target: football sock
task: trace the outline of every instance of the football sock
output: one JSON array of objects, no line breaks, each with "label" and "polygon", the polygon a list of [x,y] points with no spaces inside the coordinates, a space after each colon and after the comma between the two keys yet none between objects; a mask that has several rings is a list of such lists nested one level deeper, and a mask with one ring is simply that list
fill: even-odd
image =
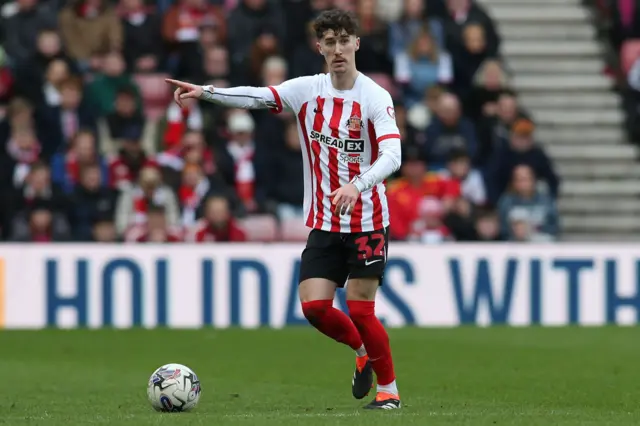
[{"label": "football sock", "polygon": [[356,352],[364,350],[363,342],[354,324],[351,320],[345,313],[333,307],[333,300],[314,300],[316,301],[302,302],[302,310],[309,323],[321,332],[331,338],[350,347]]},{"label": "football sock", "polygon": [[356,355],[359,357],[363,357],[367,355],[367,353],[364,344],[360,347],[361,348],[356,349]]},{"label": "football sock", "polygon": [[347,303],[349,308],[350,316],[358,331],[367,349],[368,355],[374,371],[376,373],[378,385],[386,386],[393,384],[397,395],[397,389],[395,386],[395,376],[388,335],[382,324],[375,315],[375,301],[356,301],[348,300]]},{"label": "football sock", "polygon": [[399,395],[397,387],[396,382],[394,379],[390,384],[384,385],[377,384],[377,392],[380,392],[397,396]]}]

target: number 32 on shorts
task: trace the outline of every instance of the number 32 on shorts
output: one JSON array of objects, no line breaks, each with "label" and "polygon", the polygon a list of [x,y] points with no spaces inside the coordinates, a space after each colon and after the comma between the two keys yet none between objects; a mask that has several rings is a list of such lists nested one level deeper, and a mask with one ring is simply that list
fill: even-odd
[{"label": "number 32 on shorts", "polygon": [[382,233],[374,233],[370,234],[366,234],[354,240],[357,245],[358,255],[358,259],[361,260],[369,259],[375,257],[385,257],[385,235]]}]

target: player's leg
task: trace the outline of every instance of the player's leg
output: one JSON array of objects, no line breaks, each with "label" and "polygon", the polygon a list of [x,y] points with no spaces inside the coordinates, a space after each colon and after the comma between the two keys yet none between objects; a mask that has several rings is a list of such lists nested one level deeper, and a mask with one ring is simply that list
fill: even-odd
[{"label": "player's leg", "polygon": [[378,287],[381,285],[385,267],[388,243],[386,230],[369,233],[357,234],[352,237],[353,249],[350,259],[350,277],[347,287],[347,300],[350,316],[360,334],[368,353],[374,371],[377,377],[377,398],[365,408],[393,409],[401,407],[396,381],[388,334],[375,314],[375,299]]},{"label": "player's leg", "polygon": [[367,355],[359,334],[349,316],[332,306],[336,289],[344,285],[349,270],[342,252],[343,249],[339,235],[315,230],[310,233],[306,248],[301,257],[299,294],[304,315],[313,326],[321,332],[331,338],[352,348],[360,360]]}]

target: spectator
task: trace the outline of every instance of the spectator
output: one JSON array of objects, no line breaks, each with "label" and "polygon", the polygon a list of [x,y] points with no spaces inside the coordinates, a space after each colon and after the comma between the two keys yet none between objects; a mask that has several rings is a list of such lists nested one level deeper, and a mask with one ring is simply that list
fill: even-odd
[{"label": "spectator", "polygon": [[477,24],[481,26],[486,40],[486,51],[489,56],[497,56],[500,45],[500,39],[492,20],[483,8],[476,1],[470,0],[446,0],[446,12],[443,16],[446,36],[446,45],[448,50],[452,51],[457,47],[463,45],[463,35],[465,27],[469,24]]},{"label": "spectator", "polygon": [[0,26],[4,35],[3,46],[11,62],[16,65],[21,65],[36,53],[37,36],[42,30],[56,27],[55,15],[47,3],[39,4],[38,0],[17,0],[17,9],[16,13],[4,19],[0,19]]},{"label": "spectator", "polygon": [[282,221],[297,217],[301,219],[303,215],[304,183],[303,159],[301,153],[301,147],[298,134],[296,120],[291,120],[286,123],[284,149],[273,150],[269,158],[268,168],[271,172],[265,175],[268,179],[267,197],[277,204],[277,216]]},{"label": "spectator", "polygon": [[[401,133],[403,143],[411,141],[422,149],[426,149],[426,139],[427,135],[426,131],[429,125],[433,120],[440,101],[440,98],[445,92],[442,86],[437,85],[429,88],[424,95],[421,103],[415,104],[406,111],[407,138]],[[397,112],[398,108],[396,106],[396,120],[402,133],[402,110],[399,117]]]},{"label": "spectator", "polygon": [[197,45],[199,42],[199,33],[204,24],[215,29],[215,38],[214,42],[217,44],[224,44],[226,40],[226,22],[223,9],[204,0],[179,0],[171,6],[164,16],[162,32],[165,40],[181,50],[184,46]]},{"label": "spectator", "polygon": [[447,168],[443,173],[445,178],[456,181],[460,184],[462,197],[469,201],[475,206],[481,206],[485,204],[487,200],[484,180],[480,171],[472,168],[471,159],[465,150],[453,150],[450,154],[447,164]]},{"label": "spectator", "polygon": [[359,32],[360,36],[360,47],[358,53],[358,68],[360,72],[367,74],[375,73],[392,74],[393,69],[393,65],[389,56],[389,34],[387,25],[376,16],[375,11],[375,0],[357,0],[357,15],[359,19],[360,28]]},{"label": "spectator", "polygon": [[[519,107],[517,96],[512,90],[505,90],[500,93],[498,98],[496,119],[493,130],[494,136],[498,141],[503,140],[509,140],[513,124],[520,118],[528,118],[526,113]],[[494,142],[494,149],[496,144]]]},{"label": "spectator", "polygon": [[[257,123],[256,138],[256,145],[267,147],[276,148],[276,143],[279,150],[284,144],[282,143],[285,130],[285,122],[294,115],[288,111],[283,111],[278,114],[274,114],[270,111],[266,110],[260,110],[251,112]],[[261,85],[275,87],[282,83],[287,79],[288,67],[283,57],[277,56],[272,56],[265,61],[263,65]]]},{"label": "spectator", "polygon": [[397,22],[391,22],[389,29],[390,40],[389,45],[389,56],[397,60],[397,56],[407,51],[420,32],[425,30],[425,22],[438,50],[444,50],[444,29],[442,23],[439,19],[431,17],[425,20],[424,18],[427,14],[425,1],[421,0],[403,0],[404,6],[402,10],[402,14]]},{"label": "spectator", "polygon": [[145,117],[137,107],[137,92],[130,87],[125,86],[117,89],[114,106],[114,110],[110,113],[106,115],[105,119],[109,134],[111,139],[123,139],[128,132],[137,132],[142,133],[146,123]]},{"label": "spectator", "polygon": [[463,32],[463,44],[453,51],[454,77],[453,87],[457,94],[463,99],[467,99],[470,95],[474,77],[484,61],[491,57],[487,51],[486,36],[485,31],[481,25],[473,23],[465,26]]},{"label": "spectator", "polygon": [[214,45],[205,49],[204,57],[202,63],[198,64],[197,68],[197,72],[194,72],[197,81],[204,81],[204,84],[210,84],[216,87],[229,87],[229,80],[230,69],[229,60],[229,52],[224,46]]},{"label": "spectator", "polygon": [[204,174],[212,178],[215,176],[216,183],[220,184],[221,177],[217,175],[218,170],[213,153],[206,145],[202,133],[194,130],[189,130],[182,136],[180,144],[158,154],[156,160],[161,168],[163,177],[163,181],[177,192],[181,186],[185,164],[193,164],[199,166]]},{"label": "spectator", "polygon": [[38,34],[36,49],[24,62],[16,66],[17,89],[18,93],[26,98],[36,105],[43,102],[47,96],[43,91],[52,61],[64,61],[67,65],[67,73],[70,74],[75,71],[71,60],[64,51],[59,33],[51,29],[44,29]]},{"label": "spectator", "polygon": [[[238,6],[231,12],[228,21],[228,48],[233,53],[232,60],[232,76],[245,76],[250,63],[251,48],[255,39],[260,46],[271,42],[268,37],[263,36],[262,40],[256,40],[265,27],[275,34],[276,45],[282,46],[286,36],[284,17],[279,2],[272,2],[265,0],[239,0]],[[233,85],[246,83],[246,81],[232,81]]]},{"label": "spectator", "polygon": [[144,167],[150,166],[152,167],[156,165],[155,161],[147,155],[141,145],[140,141],[141,129],[129,128],[122,136],[117,155],[109,162],[109,168],[110,186],[121,190],[131,186],[138,178],[140,170]]},{"label": "spectator", "polygon": [[72,233],[75,241],[89,241],[95,237],[95,222],[101,218],[106,217],[113,217],[115,212],[116,198],[116,192],[112,189],[104,186],[103,184],[100,167],[96,164],[89,164],[80,168],[79,175],[79,180],[74,189],[71,199],[70,217],[72,226]]},{"label": "spectator", "polygon": [[203,129],[203,116],[197,100],[189,99],[182,103],[184,104],[182,108],[175,103],[170,104],[167,110],[167,125],[164,134],[164,144],[166,148],[170,149],[179,145],[184,133],[188,130],[199,132]]},{"label": "spectator", "polygon": [[121,51],[123,44],[123,29],[122,24],[114,8],[105,0],[71,0],[67,6],[59,13],[59,21],[63,42],[70,57],[76,61],[83,70],[101,68],[102,58],[110,52]]},{"label": "spectator", "polygon": [[162,26],[161,17],[155,13],[154,9],[146,5],[143,0],[121,0],[118,7],[117,12],[122,22],[124,38],[123,54],[128,72],[154,72],[161,66],[163,57],[163,44],[158,42],[162,36],[161,30]]},{"label": "spectator", "polygon": [[501,96],[503,101],[503,113],[507,122],[511,123],[514,118],[510,116],[517,113],[517,103],[514,103],[511,111],[507,109],[507,115],[504,114],[504,101],[511,102],[510,93],[507,86],[508,80],[499,61],[487,60],[483,64],[474,77],[474,85],[471,90],[469,97],[466,103],[466,113],[476,124],[477,133],[479,145],[476,163],[481,166],[485,165],[499,141],[499,132],[503,132],[504,124],[500,124],[498,113]]},{"label": "spectator", "polygon": [[106,215],[99,218],[94,222],[92,230],[92,241],[100,243],[114,243],[118,241],[117,232],[116,234],[115,225],[111,216],[106,216]]},{"label": "spectator", "polygon": [[231,215],[229,202],[226,198],[219,196],[213,196],[205,199],[204,216],[192,229],[188,238],[189,242],[242,242],[246,241],[246,236],[243,230],[237,225],[235,220]]},{"label": "spectator", "polygon": [[334,0],[334,8],[347,11],[354,13],[355,13],[357,9],[356,4],[357,0]]},{"label": "spectator", "polygon": [[281,55],[281,51],[277,37],[277,31],[269,26],[266,25],[258,30],[258,35],[254,43],[252,44],[249,56],[249,65],[244,76],[245,81],[250,85],[259,85],[262,78],[263,68],[265,62],[269,57]]},{"label": "spectator", "polygon": [[98,153],[95,137],[92,132],[85,130],[81,130],[73,138],[66,153],[61,152],[54,155],[52,162],[52,178],[53,182],[60,186],[65,192],[69,193],[73,192],[75,186],[79,183],[83,169],[90,166],[95,166],[98,170],[98,186],[107,186],[109,181],[107,161]]},{"label": "spectator", "polygon": [[468,99],[465,103],[466,114],[474,121],[479,119],[484,116],[493,116],[497,113],[499,97],[503,91],[508,89],[508,78],[502,67],[500,61],[491,59],[483,62],[474,76],[473,85]]},{"label": "spectator", "polygon": [[194,72],[199,71],[202,61],[202,49],[206,50],[211,45],[215,44],[224,45],[227,37],[226,21],[222,8],[211,4],[205,0],[180,0],[172,5],[164,17],[162,31],[165,42],[169,43],[174,59],[178,61],[177,75],[181,78],[188,78],[198,77]]},{"label": "spectator", "polygon": [[182,181],[178,193],[179,202],[181,207],[181,222],[182,226],[189,227],[195,224],[196,220],[196,214],[204,198],[209,192],[211,188],[210,182],[204,173],[200,165],[189,163],[184,168],[182,174]]},{"label": "spectator", "polygon": [[514,170],[519,165],[526,165],[532,168],[535,176],[542,180],[546,191],[555,199],[558,193],[560,180],[554,169],[551,159],[547,155],[542,147],[534,142],[534,136],[535,126],[529,119],[519,119],[514,124],[511,131],[511,137],[508,145],[503,146],[494,153],[487,167],[487,186],[490,202],[495,203],[508,186],[510,180]]},{"label": "spectator", "polygon": [[408,240],[413,241],[418,241],[424,244],[435,244],[444,242],[450,240],[450,231],[445,225],[443,219],[445,212],[442,201],[434,197],[426,197],[419,201],[417,208],[418,214],[417,218],[412,223]]},{"label": "spectator", "polygon": [[183,239],[182,231],[179,227],[169,225],[164,206],[151,205],[148,209],[147,214],[147,219],[145,222],[133,225],[126,231],[125,238],[125,242],[150,243],[166,243],[181,242]]},{"label": "spectator", "polygon": [[[34,119],[34,115],[33,108],[29,102],[22,98],[14,97],[8,106],[5,113],[4,119],[0,120],[0,162],[7,161],[7,153],[6,149],[12,132],[18,129],[29,129],[34,130],[36,123]],[[4,177],[8,171],[6,168],[0,169],[0,177]],[[7,179],[0,179],[0,186],[7,181]]]},{"label": "spectator", "polygon": [[423,27],[418,32],[406,52],[396,55],[395,70],[395,80],[404,85],[404,101],[410,107],[421,101],[426,91],[438,84],[449,84],[453,77],[453,71],[451,57],[437,46],[428,28]]},{"label": "spectator", "polygon": [[[285,51],[290,52],[296,51],[298,47],[304,46],[310,32],[312,20],[323,11],[333,8],[333,0],[313,0],[307,1],[289,0],[285,0],[282,7],[287,26],[286,31],[287,36],[286,39],[287,44],[283,46]],[[311,46],[312,50],[316,52],[315,43]],[[314,75],[315,73],[306,73],[300,75]],[[296,63],[292,58],[292,67]],[[314,38],[316,33],[312,31]]]},{"label": "spectator", "polygon": [[60,83],[60,101],[59,106],[45,107],[42,112],[44,122],[46,119],[47,132],[49,136],[45,139],[46,143],[43,147],[43,156],[48,159],[56,152],[62,150],[63,152],[67,150],[70,143],[78,132],[82,129],[87,129],[95,134],[97,131],[97,125],[96,120],[90,109],[83,105],[83,87],[82,80],[77,77],[72,77]]},{"label": "spectator", "polygon": [[264,160],[262,151],[256,145],[253,138],[254,122],[250,115],[244,111],[236,111],[229,117],[229,131],[231,136],[224,150],[219,151],[218,164],[226,182],[229,186],[234,187],[244,207],[248,213],[255,213],[263,209],[266,195],[263,186],[264,179],[257,175],[261,172],[260,166]]},{"label": "spectator", "polygon": [[477,213],[474,228],[475,234],[473,240],[483,242],[495,242],[502,241],[500,225],[498,214],[492,210],[482,210]]},{"label": "spectator", "polygon": [[459,183],[445,178],[438,174],[427,173],[426,163],[422,159],[419,151],[414,147],[407,147],[403,156],[403,163],[401,167],[401,177],[391,183],[388,190],[388,201],[391,219],[390,234],[391,238],[398,240],[404,240],[408,238],[413,230],[414,222],[420,218],[420,202],[425,198],[434,198],[442,203],[441,208],[436,216],[439,220],[442,214],[446,214],[460,194],[460,188]]},{"label": "spectator", "polygon": [[12,233],[11,240],[18,242],[36,242],[40,243],[68,241],[70,236],[68,222],[63,214],[52,209],[50,203],[39,201],[32,204],[27,211],[17,215],[14,219],[11,227]]},{"label": "spectator", "polygon": [[443,167],[452,149],[465,149],[473,160],[477,147],[477,141],[474,126],[469,120],[461,115],[461,107],[458,99],[454,94],[447,93],[440,96],[437,107],[436,114],[426,131],[426,137],[425,154],[431,167],[438,168]]},{"label": "spectator", "polygon": [[280,56],[270,56],[264,61],[261,73],[261,81],[267,86],[276,86],[287,80],[288,70],[288,66],[286,60]]},{"label": "spectator", "polygon": [[325,63],[323,57],[319,52],[317,46],[318,39],[312,25],[314,24],[310,23],[306,25],[305,39],[306,43],[299,43],[296,47],[292,56],[291,65],[291,77],[294,78],[309,75],[321,74]]},{"label": "spectator", "polygon": [[117,202],[116,213],[116,231],[121,235],[129,228],[134,225],[144,224],[147,220],[147,212],[150,206],[162,206],[166,215],[168,225],[172,227],[177,227],[179,223],[179,206],[176,197],[171,189],[162,183],[160,171],[156,167],[146,166],[140,172],[137,185],[133,187],[123,189]]},{"label": "spectator", "polygon": [[[204,57],[196,64],[192,66],[192,71],[186,70],[184,75],[190,75],[197,76],[192,79],[221,88],[230,87],[230,64],[229,53],[225,46],[216,45],[208,47],[204,49]],[[225,118],[227,111],[223,106],[207,102],[203,102],[198,105],[202,111],[203,121],[203,128],[206,138],[210,145],[215,146],[223,144],[222,130],[225,125]],[[187,81],[192,77],[186,77]]]},{"label": "spectator", "polygon": [[48,64],[43,84],[37,96],[36,102],[43,104],[44,108],[52,108],[59,107],[62,102],[62,95],[61,91],[64,84],[71,78],[71,74],[68,63],[62,59],[54,59]]},{"label": "spectator", "polygon": [[39,162],[34,162],[31,167],[23,182],[18,186],[13,186],[6,189],[0,211],[1,229],[10,230],[12,221],[14,216],[19,213],[23,213],[33,204],[40,201],[48,203],[56,211],[67,212],[67,202],[61,190],[51,182],[51,175],[49,167],[45,163]]},{"label": "spectator", "polygon": [[28,127],[14,128],[6,145],[6,151],[0,159],[0,171],[6,179],[2,179],[2,183],[6,185],[10,182],[12,187],[20,187],[29,173],[31,166],[39,160],[41,149],[41,145],[33,129]]},{"label": "spectator", "polygon": [[541,192],[536,187],[536,177],[533,169],[526,165],[518,165],[513,170],[510,190],[501,197],[498,204],[502,233],[510,240],[521,240],[525,234],[528,239],[538,241],[542,240],[546,241],[556,239],[558,234],[558,214],[555,203],[549,195]]},{"label": "spectator", "polygon": [[105,56],[99,73],[95,77],[88,87],[88,92],[90,99],[100,115],[107,115],[113,111],[115,102],[116,95],[120,89],[127,88],[133,93],[135,93],[137,110],[142,111],[142,103],[140,94],[137,86],[132,79],[130,75],[126,73],[126,68],[124,60],[121,54],[116,52],[112,52]]}]

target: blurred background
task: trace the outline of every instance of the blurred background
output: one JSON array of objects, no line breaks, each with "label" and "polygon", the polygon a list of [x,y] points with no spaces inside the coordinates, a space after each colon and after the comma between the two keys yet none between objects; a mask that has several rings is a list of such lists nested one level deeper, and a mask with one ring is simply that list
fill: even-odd
[{"label": "blurred background", "polygon": [[181,109],[171,102],[171,88],[163,81],[166,76],[221,87],[244,85],[276,85],[289,78],[326,71],[309,24],[321,10],[336,7],[355,11],[361,22],[361,44],[356,66],[392,93],[403,144],[403,167],[388,183],[392,239],[433,244],[457,241],[515,241],[519,242],[640,240],[640,171],[637,152],[640,135],[640,5],[634,0],[483,0],[119,0],[0,0],[0,238],[15,242],[125,242],[304,241],[308,232],[302,221],[303,169],[294,116],[229,110],[211,104],[192,102]]}]

